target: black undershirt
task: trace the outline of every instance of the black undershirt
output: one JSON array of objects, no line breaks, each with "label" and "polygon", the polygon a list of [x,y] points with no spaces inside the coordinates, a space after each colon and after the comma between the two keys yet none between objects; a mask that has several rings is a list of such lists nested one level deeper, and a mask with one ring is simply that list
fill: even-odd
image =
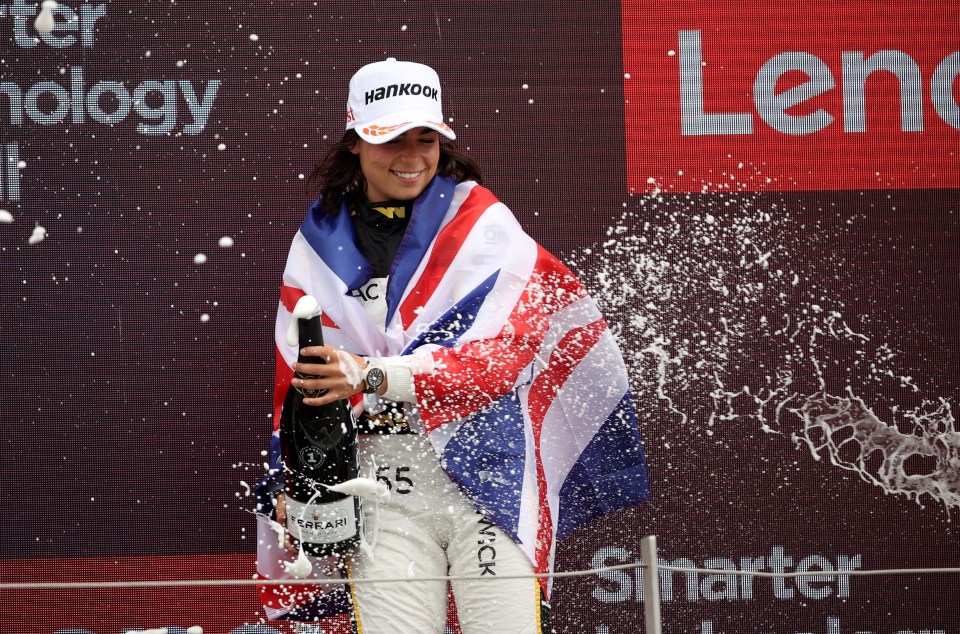
[{"label": "black undershirt", "polygon": [[[390,269],[409,221],[414,201],[386,201],[375,203],[362,203],[350,211],[356,235],[356,245],[358,249],[371,266],[373,279],[388,277]],[[358,422],[360,433],[389,434],[407,434],[412,432],[404,420],[401,405],[393,404],[375,420],[363,416]]]},{"label": "black undershirt", "polygon": [[351,211],[351,215],[356,234],[356,246],[372,267],[372,277],[377,278],[387,277],[407,226],[414,201],[386,201],[375,203],[363,203],[358,205]]}]

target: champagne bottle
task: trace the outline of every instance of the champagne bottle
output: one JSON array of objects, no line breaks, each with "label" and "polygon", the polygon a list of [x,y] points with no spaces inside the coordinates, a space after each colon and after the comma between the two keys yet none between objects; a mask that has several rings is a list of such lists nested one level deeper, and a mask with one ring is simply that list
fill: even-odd
[{"label": "champagne bottle", "polygon": [[[320,406],[305,405],[303,398],[320,396],[319,392],[291,386],[286,396],[281,414],[280,435],[285,474],[285,501],[288,532],[309,556],[327,556],[343,553],[360,542],[360,519],[359,498],[332,491],[326,488],[356,478],[358,474],[357,439],[357,424],[348,401],[342,400]],[[297,322],[299,347],[323,345],[319,310],[313,300],[304,304],[313,308],[304,318],[299,302],[293,314]],[[298,358],[299,363],[324,363],[319,357],[306,357],[301,354]]]}]

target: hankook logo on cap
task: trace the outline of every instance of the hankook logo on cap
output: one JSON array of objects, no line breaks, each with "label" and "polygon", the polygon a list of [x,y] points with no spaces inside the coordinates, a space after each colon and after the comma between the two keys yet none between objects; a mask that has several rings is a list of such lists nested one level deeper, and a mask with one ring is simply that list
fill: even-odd
[{"label": "hankook logo on cap", "polygon": [[438,101],[439,89],[427,85],[416,83],[407,83],[403,84],[393,84],[370,90],[365,92],[365,105],[377,101],[398,96],[421,96]]}]

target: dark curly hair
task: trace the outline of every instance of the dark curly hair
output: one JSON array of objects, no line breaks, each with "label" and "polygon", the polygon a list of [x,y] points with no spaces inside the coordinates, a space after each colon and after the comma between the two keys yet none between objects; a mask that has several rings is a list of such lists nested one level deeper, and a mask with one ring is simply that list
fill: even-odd
[{"label": "dark curly hair", "polygon": [[[367,186],[360,167],[359,157],[351,151],[360,139],[355,130],[347,130],[339,142],[333,144],[323,159],[316,164],[307,181],[308,193],[321,196],[321,208],[332,216],[339,212],[342,202],[346,201],[350,205],[362,201]],[[458,182],[473,180],[479,183],[484,182],[482,169],[477,162],[447,139],[441,135],[440,140],[440,156],[437,173],[444,176],[449,176]]]}]

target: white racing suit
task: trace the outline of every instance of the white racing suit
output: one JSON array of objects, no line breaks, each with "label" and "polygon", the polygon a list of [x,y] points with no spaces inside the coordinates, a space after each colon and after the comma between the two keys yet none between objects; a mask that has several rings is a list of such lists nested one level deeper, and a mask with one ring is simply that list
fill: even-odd
[{"label": "white racing suit", "polygon": [[[390,495],[378,504],[364,501],[371,552],[360,549],[350,559],[349,574],[352,579],[407,578],[407,583],[356,583],[352,588],[357,631],[366,634],[406,632],[442,634],[448,609],[448,585],[446,581],[416,581],[420,578],[467,577],[475,580],[452,580],[450,584],[463,634],[497,632],[523,634],[549,633],[549,608],[542,600],[539,580],[533,577],[530,561],[520,548],[489,520],[479,513],[440,467],[435,453],[424,436],[417,434],[390,435],[366,434],[360,436],[361,473],[375,473],[378,480],[390,486]],[[521,579],[502,579],[507,575],[529,575]]]}]

